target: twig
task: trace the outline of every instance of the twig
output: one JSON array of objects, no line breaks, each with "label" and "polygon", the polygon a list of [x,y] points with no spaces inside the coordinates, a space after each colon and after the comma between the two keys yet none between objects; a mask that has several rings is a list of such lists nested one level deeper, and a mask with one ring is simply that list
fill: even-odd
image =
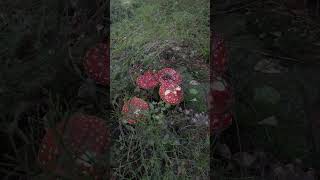
[{"label": "twig", "polygon": [[[314,63],[311,65],[320,65],[320,60],[319,62],[315,61],[310,62],[309,60],[308,62],[295,58],[293,58],[284,56],[274,55],[271,53],[259,50],[251,49],[246,49],[249,53],[250,52],[258,53],[264,56],[269,57],[275,59],[287,61],[301,64]],[[232,46],[229,47],[236,48],[245,49],[245,48],[244,47],[232,45]]]},{"label": "twig", "polygon": [[230,13],[234,13],[235,12],[251,6],[252,5],[260,1],[263,1],[261,0],[253,0],[253,1],[245,3],[246,4],[242,5],[239,7],[234,8],[229,10],[221,11],[217,11],[217,13],[213,13],[213,16],[218,15],[222,15]]}]

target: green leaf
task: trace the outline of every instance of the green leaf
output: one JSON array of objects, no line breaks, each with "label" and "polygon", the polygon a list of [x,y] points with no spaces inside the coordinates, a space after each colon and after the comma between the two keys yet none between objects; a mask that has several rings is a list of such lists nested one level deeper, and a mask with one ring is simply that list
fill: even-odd
[{"label": "green leaf", "polygon": [[169,104],[165,104],[165,108],[167,109],[171,107],[171,105]]},{"label": "green leaf", "polygon": [[263,120],[258,122],[259,125],[263,125],[274,126],[278,126],[278,121],[276,117],[275,116],[272,116],[268,117],[264,119]]},{"label": "green leaf", "polygon": [[198,98],[194,98],[189,101],[195,102],[199,101],[196,99]]},{"label": "green leaf", "polygon": [[193,95],[197,95],[199,93],[198,90],[197,90],[193,88],[191,88],[190,90],[189,88],[189,93]]}]

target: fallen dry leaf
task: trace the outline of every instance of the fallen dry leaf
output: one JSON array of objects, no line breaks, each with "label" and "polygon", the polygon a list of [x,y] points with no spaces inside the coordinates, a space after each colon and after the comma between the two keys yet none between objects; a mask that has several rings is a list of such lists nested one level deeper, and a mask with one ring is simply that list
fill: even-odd
[{"label": "fallen dry leaf", "polygon": [[259,125],[265,125],[274,126],[278,126],[278,121],[276,117],[275,116],[272,116],[268,117],[264,119],[263,120],[258,122]]}]

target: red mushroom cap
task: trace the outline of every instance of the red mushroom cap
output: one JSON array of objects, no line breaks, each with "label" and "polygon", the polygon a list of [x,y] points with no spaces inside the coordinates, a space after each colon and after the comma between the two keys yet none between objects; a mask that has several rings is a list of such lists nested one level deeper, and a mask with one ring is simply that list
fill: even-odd
[{"label": "red mushroom cap", "polygon": [[[43,138],[40,145],[38,155],[38,161],[42,168],[43,167],[45,169],[56,172],[57,170],[56,164],[60,153],[60,151],[56,142],[56,140],[59,138],[55,136],[54,130],[49,128],[49,129],[46,130],[46,133]],[[56,131],[58,136],[62,136],[63,131],[62,133],[63,128],[62,124],[59,124],[57,127],[57,131]]]},{"label": "red mushroom cap", "polygon": [[125,115],[127,123],[131,124],[135,124],[136,123],[140,120],[144,118],[144,114],[143,113],[148,111],[149,109],[149,104],[145,101],[143,99],[136,97],[134,97],[125,102],[122,109],[122,113]]},{"label": "red mushroom cap", "polygon": [[[63,133],[63,141],[66,148],[70,151],[73,156],[77,157],[75,160],[77,168],[88,174],[96,179],[101,179],[104,173],[98,173],[94,165],[81,159],[89,154],[91,158],[95,160],[102,156],[107,150],[110,142],[109,137],[109,132],[103,120],[94,116],[80,114],[76,114],[71,117],[67,122],[62,122],[58,124],[58,130],[56,131]],[[64,163],[59,161],[59,159],[62,155],[63,150],[61,148],[54,140],[52,130],[49,129],[43,139],[40,150],[38,155],[38,159],[43,168],[56,172],[65,173],[63,169]],[[56,156],[52,156],[53,153]],[[44,166],[49,165],[51,166]]]},{"label": "red mushroom cap", "polygon": [[158,79],[157,81],[157,77],[153,72],[149,71],[147,71],[142,75],[141,75],[137,78],[136,82],[139,87],[143,89],[152,89],[158,85],[159,83]]},{"label": "red mushroom cap", "polygon": [[100,172],[88,161],[92,160],[96,160],[100,159],[103,155],[109,148],[110,140],[109,132],[104,120],[94,116],[78,114],[68,120],[64,135],[66,144],[69,144],[71,150],[77,157],[76,162],[82,170],[96,179],[101,179],[104,172]]},{"label": "red mushroom cap", "polygon": [[212,133],[216,133],[221,132],[227,128],[232,124],[233,116],[234,115],[230,112],[222,114],[218,113],[212,113],[211,111],[210,116],[210,129]]},{"label": "red mushroom cap", "polygon": [[224,113],[224,112],[229,110],[231,107],[233,103],[233,95],[231,86],[228,84],[226,80],[221,77],[216,77],[212,84],[211,83],[210,98],[210,105],[211,111],[215,112],[216,113]]},{"label": "red mushroom cap", "polygon": [[85,151],[90,151],[98,155],[103,153],[107,150],[109,143],[109,132],[107,128],[104,120],[94,116],[88,115],[78,114],[73,116],[68,120],[64,135],[67,142],[69,141],[69,143],[73,152],[82,153]]},{"label": "red mushroom cap", "polygon": [[160,87],[159,90],[159,94],[162,100],[167,103],[172,105],[176,105],[183,101],[183,93],[182,89],[178,84],[168,83],[164,82]]},{"label": "red mushroom cap", "polygon": [[214,33],[213,36],[213,53],[211,57],[212,63],[212,69],[215,73],[220,74],[222,74],[226,72],[228,60],[227,57],[227,52],[224,39],[223,38],[220,34],[216,33]]},{"label": "red mushroom cap", "polygon": [[86,53],[85,59],[84,62],[84,67],[86,72],[91,79],[95,80],[95,82],[101,85],[108,85],[110,76],[109,73],[109,67],[110,63],[109,54],[109,48],[107,43],[98,43],[96,47],[90,48]]},{"label": "red mushroom cap", "polygon": [[158,80],[161,84],[166,83],[173,83],[179,85],[182,83],[182,76],[178,72],[171,68],[165,68],[163,69],[159,71],[158,70],[157,77],[158,75]]}]

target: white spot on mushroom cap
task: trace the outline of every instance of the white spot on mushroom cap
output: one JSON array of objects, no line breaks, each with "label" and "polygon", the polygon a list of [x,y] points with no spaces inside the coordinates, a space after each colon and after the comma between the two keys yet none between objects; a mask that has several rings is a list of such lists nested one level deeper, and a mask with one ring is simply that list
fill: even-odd
[{"label": "white spot on mushroom cap", "polygon": [[164,94],[165,94],[166,97],[171,91],[170,90],[166,90]]}]

